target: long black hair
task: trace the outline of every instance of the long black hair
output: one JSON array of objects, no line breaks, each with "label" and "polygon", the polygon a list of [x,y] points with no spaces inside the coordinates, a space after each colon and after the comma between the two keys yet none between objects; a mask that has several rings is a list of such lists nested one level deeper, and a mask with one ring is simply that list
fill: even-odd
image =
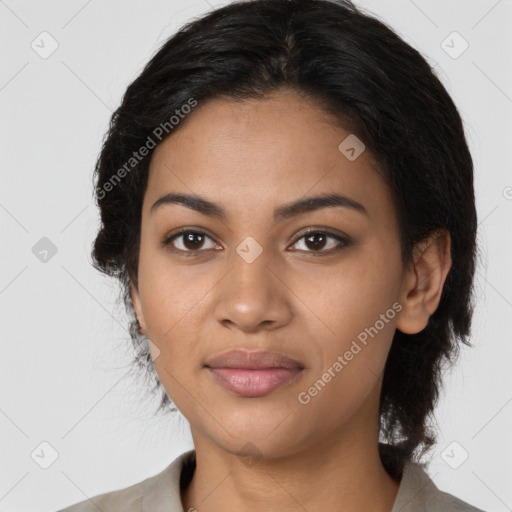
[{"label": "long black hair", "polygon": [[477,222],[473,185],[473,166],[457,107],[424,57],[382,22],[360,11],[348,0],[253,0],[232,2],[187,23],[160,48],[128,88],[119,108],[114,112],[95,170],[95,198],[101,213],[101,224],[92,253],[95,268],[119,279],[130,320],[130,334],[136,349],[134,368],[141,367],[153,380],[153,389],[161,393],[159,412],[173,407],[154,370],[146,338],[140,332],[129,293],[130,282],[137,285],[137,277],[142,203],[147,184],[150,157],[155,145],[181,127],[193,106],[218,96],[233,99],[259,98],[285,87],[313,100],[363,141],[379,162],[379,171],[390,188],[398,216],[401,249],[404,265],[411,262],[413,245],[440,228],[450,231],[452,263],[438,307],[425,329],[411,336],[396,330],[384,371],[380,403],[380,452],[388,467],[424,454],[436,441],[431,422],[440,391],[443,363],[454,363],[461,342],[471,346],[468,340],[473,310],[473,282],[477,251],[476,240]]}]

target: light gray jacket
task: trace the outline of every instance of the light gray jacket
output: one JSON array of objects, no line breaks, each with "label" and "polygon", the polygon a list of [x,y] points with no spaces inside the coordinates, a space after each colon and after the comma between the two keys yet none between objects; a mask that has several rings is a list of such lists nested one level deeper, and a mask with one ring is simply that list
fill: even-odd
[{"label": "light gray jacket", "polygon": [[[160,473],[131,486],[118,490],[99,495],[66,508],[58,512],[184,512],[180,497],[180,475],[185,462],[189,463],[195,456],[195,450],[191,450],[178,457]],[[484,512],[476,508],[452,495],[438,489],[421,465],[413,462],[406,462],[404,468],[399,490],[391,512]]]}]

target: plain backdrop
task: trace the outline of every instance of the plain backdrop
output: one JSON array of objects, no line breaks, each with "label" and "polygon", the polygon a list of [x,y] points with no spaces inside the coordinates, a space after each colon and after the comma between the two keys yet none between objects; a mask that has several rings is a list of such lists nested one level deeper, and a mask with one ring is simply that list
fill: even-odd
[{"label": "plain backdrop", "polygon": [[[2,332],[0,367],[0,512],[51,511],[101,493],[128,486],[160,471],[192,444],[187,422],[182,418],[155,419],[150,415],[156,403],[143,402],[135,380],[127,374],[131,353],[123,306],[116,303],[117,286],[91,268],[89,252],[98,226],[98,214],[92,199],[92,171],[112,111],[117,107],[126,88],[162,43],[186,21],[224,3],[217,0],[139,0],[56,0],[45,2],[0,0],[0,128],[1,154],[0,218],[1,236],[0,309]],[[457,366],[448,376],[436,415],[440,439],[428,471],[439,487],[487,511],[512,511],[512,443],[509,436],[512,425],[511,319],[512,315],[512,178],[510,154],[512,99],[512,2],[508,0],[365,0],[356,3],[381,18],[426,56],[461,110],[475,164],[475,182],[482,261],[475,276],[478,296],[472,339],[475,348],[463,350]]]}]

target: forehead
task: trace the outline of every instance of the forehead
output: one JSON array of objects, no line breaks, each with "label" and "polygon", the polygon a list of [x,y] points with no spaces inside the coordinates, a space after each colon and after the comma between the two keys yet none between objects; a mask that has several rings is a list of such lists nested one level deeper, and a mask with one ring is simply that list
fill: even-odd
[{"label": "forehead", "polygon": [[303,98],[293,91],[284,91],[259,99],[236,101],[231,99],[217,98],[199,104],[182,122],[178,130],[157,146],[152,157],[145,203],[146,210],[163,194],[170,192],[192,193],[212,198],[234,208],[257,209],[268,203],[275,205],[309,195],[324,193],[340,193],[351,197],[357,202],[390,202],[389,190],[376,171],[377,163],[366,148],[354,161],[339,149],[344,140],[353,141],[354,134],[343,128],[327,113],[311,100]]}]

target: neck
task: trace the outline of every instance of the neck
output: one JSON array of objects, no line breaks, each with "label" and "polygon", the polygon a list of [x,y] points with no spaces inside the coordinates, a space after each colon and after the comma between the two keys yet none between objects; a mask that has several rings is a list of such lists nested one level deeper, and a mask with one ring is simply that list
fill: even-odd
[{"label": "neck", "polygon": [[182,491],[182,502],[185,511],[211,512],[221,510],[258,511],[279,510],[283,512],[301,510],[335,510],[342,512],[361,510],[376,512],[390,512],[396,499],[400,483],[388,474],[382,464],[378,449],[378,442],[363,435],[341,438],[334,435],[326,438],[302,451],[276,458],[264,457],[246,458],[227,451],[200,438],[195,440],[196,454],[196,469],[188,487]]}]

